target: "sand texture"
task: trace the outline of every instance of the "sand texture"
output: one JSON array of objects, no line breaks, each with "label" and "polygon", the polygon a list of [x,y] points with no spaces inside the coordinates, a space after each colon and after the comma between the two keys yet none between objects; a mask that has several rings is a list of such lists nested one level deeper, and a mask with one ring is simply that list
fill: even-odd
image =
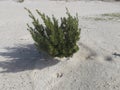
[{"label": "sand texture", "polygon": [[[1,0],[0,3],[0,90],[120,90],[120,16],[119,18],[120,12],[120,2],[111,2],[93,1],[89,2],[83,1],[68,2],[64,1],[59,1],[37,0],[34,1],[30,0],[26,0],[22,3],[18,3],[14,1],[10,0],[4,0],[6,1]],[[67,7],[72,15],[76,15],[76,11],[79,15],[79,26],[82,29],[81,34],[81,38],[78,44],[80,49],[72,58],[68,59],[64,59],[54,58],[56,59],[49,58],[45,55],[37,51],[34,45],[34,41],[32,39],[30,34],[27,30],[26,22],[30,24],[31,20],[28,16],[27,10],[25,11],[24,7],[28,8],[38,17],[35,12],[35,9],[38,9],[50,16],[53,14],[58,18],[65,15],[65,7]],[[104,13],[106,15],[99,16]]]}]

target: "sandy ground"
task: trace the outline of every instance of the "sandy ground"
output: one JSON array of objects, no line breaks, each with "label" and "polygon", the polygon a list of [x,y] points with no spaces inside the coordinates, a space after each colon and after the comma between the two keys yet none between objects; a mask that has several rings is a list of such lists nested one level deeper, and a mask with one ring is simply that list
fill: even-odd
[{"label": "sandy ground", "polygon": [[[37,1],[27,0],[22,3],[17,3],[11,0],[0,1],[0,61],[0,90],[120,90],[120,19],[112,21],[110,20],[105,21],[99,20],[100,21],[88,19],[81,18],[84,17],[93,16],[106,13],[120,13],[120,3],[93,1],[90,2],[82,1],[71,2],[59,1],[35,0]],[[31,22],[30,18],[28,17],[28,13],[24,10],[24,6],[30,9],[34,12],[35,9],[39,9],[49,15],[53,14],[57,17],[65,16],[65,7],[68,7],[72,15],[75,15],[76,12],[78,12],[80,21],[79,22],[82,29],[80,42],[78,42],[80,49],[73,57],[68,60],[66,59],[56,59],[52,60],[41,53],[40,55],[34,46],[34,43],[29,33],[26,29],[27,29],[26,24]]]}]

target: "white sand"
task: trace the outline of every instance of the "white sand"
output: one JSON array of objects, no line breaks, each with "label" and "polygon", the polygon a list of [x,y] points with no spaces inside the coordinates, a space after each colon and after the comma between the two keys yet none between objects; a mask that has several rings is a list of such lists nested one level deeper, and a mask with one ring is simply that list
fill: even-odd
[{"label": "white sand", "polygon": [[[80,1],[72,2],[57,1],[37,0],[33,1],[31,0],[27,0],[22,3],[17,3],[11,0],[7,0],[5,1],[0,1],[0,59],[0,90],[120,90],[120,55],[119,57],[120,51],[120,22],[116,21],[98,21],[81,19],[81,16],[88,16],[97,15],[105,13],[120,13],[120,3],[108,2],[93,1],[89,2]],[[34,43],[29,33],[27,30],[26,23],[32,22],[28,16],[28,13],[24,10],[24,6],[32,10],[39,9],[49,15],[53,14],[57,17],[65,16],[65,7],[67,7],[74,16],[76,12],[78,12],[80,21],[80,27],[82,28],[81,37],[80,41],[78,43],[80,47],[80,51],[75,54],[70,60],[48,60],[43,54],[39,54],[35,48],[33,44]],[[116,52],[118,55],[117,57],[112,54]]]}]

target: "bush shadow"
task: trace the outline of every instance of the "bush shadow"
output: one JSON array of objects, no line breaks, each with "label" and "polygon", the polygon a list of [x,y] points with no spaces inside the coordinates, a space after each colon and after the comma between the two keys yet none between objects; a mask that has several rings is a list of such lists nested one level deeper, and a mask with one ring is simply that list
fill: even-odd
[{"label": "bush shadow", "polygon": [[[59,61],[60,60],[56,60],[52,58],[50,58],[44,54],[43,53],[39,53],[36,49],[34,45],[35,44],[32,44],[28,45],[20,45],[16,47],[12,47],[8,48],[10,47],[4,48],[8,51],[6,52],[0,52],[0,57],[1,55],[4,59],[5,57],[5,61],[0,61],[0,68],[2,68],[2,72],[1,70],[0,73],[11,73],[9,72],[14,73],[21,72],[23,71],[37,69],[42,69],[48,67],[49,67],[58,63]],[[37,67],[35,66],[38,61],[39,63],[39,65]]]}]

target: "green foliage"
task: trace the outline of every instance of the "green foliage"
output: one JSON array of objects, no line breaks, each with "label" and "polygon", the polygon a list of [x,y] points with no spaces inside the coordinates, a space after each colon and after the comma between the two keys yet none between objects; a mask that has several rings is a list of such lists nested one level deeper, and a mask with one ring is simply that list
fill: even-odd
[{"label": "green foliage", "polygon": [[28,29],[30,32],[34,41],[35,41],[35,45],[36,45],[39,51],[43,51],[47,53],[49,55],[53,57],[69,57],[73,55],[73,54],[79,50],[79,48],[76,43],[79,39],[81,29],[79,27],[78,29],[78,24],[79,20],[78,19],[78,15],[74,16],[74,17],[70,15],[69,10],[68,12],[68,8],[66,13],[68,17],[63,17],[61,18],[61,22],[59,26],[58,19],[55,18],[53,14],[51,18],[43,13],[39,12],[41,11],[36,10],[36,11],[38,14],[42,19],[44,23],[45,24],[41,24],[37,18],[32,14],[30,10],[25,8],[29,13],[29,17],[33,20],[32,23],[34,27],[32,27],[27,24],[28,28]]}]

